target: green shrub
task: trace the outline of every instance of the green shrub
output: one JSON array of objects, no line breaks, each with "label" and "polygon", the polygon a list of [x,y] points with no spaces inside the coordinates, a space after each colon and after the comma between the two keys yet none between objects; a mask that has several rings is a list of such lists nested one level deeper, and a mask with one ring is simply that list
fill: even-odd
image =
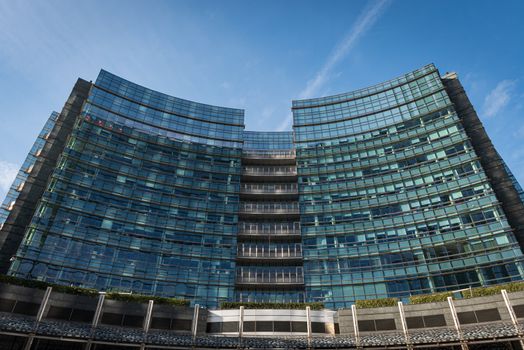
[{"label": "green shrub", "polygon": [[512,282],[504,285],[505,289],[510,293],[515,292],[524,291],[524,282]]},{"label": "green shrub", "polygon": [[94,296],[98,295],[98,291],[94,289],[90,289],[72,286],[67,286],[54,284],[42,281],[21,279],[16,277],[4,275],[0,275],[0,282],[15,285],[38,289],[45,289],[49,286],[53,288],[53,291],[70,294],[77,295],[81,295]]},{"label": "green shrub", "polygon": [[53,291],[61,293],[64,293],[76,295],[96,296],[99,294],[98,290],[79,287],[70,286],[56,285],[52,284],[54,285],[50,285],[53,287]]},{"label": "green shrub", "polygon": [[355,304],[357,308],[361,309],[368,308],[374,308],[385,307],[396,306],[399,300],[398,298],[384,298],[380,299],[375,299],[357,300]]},{"label": "green shrub", "polygon": [[444,292],[440,293],[429,294],[419,295],[414,295],[409,297],[409,304],[420,304],[438,302],[447,301],[447,297],[453,296],[453,292]]},{"label": "green shrub", "polygon": [[[0,275],[0,283],[4,283],[38,289],[45,289],[50,286],[52,287],[54,292],[76,295],[96,296],[100,295],[98,290],[71,286],[58,285],[41,281],[23,279],[11,276],[4,275]],[[167,304],[181,306],[188,306],[190,301],[173,298],[168,298],[135,294],[121,294],[114,292],[105,294],[107,298],[117,300],[143,303],[152,300],[159,304]]]},{"label": "green shrub", "polygon": [[513,282],[509,283],[484,287],[473,288],[470,290],[463,291],[462,294],[463,298],[468,298],[466,299],[472,298],[500,294],[501,290],[505,289],[509,293],[513,292],[524,291],[524,282]]},{"label": "green shrub", "polygon": [[105,294],[107,299],[116,300],[127,302],[145,303],[152,299],[156,304],[167,304],[177,306],[189,306],[190,302],[188,300],[172,298],[163,297],[147,295],[133,294],[124,294],[116,292],[110,292]]},{"label": "green shrub", "polygon": [[319,302],[305,303],[281,303],[259,302],[223,302],[220,306],[221,309],[239,309],[241,305],[246,309],[304,309],[308,306],[313,310],[320,310],[324,309],[324,304]]},{"label": "green shrub", "polygon": [[469,290],[462,291],[462,297],[466,299],[484,296],[488,296],[493,295],[500,294],[500,290],[503,289],[498,287],[500,286],[492,286],[490,287],[485,287],[473,288]]},{"label": "green shrub", "polygon": [[50,284],[45,282],[33,280],[28,280],[15,277],[6,275],[0,275],[0,282],[8,284],[17,285],[31,288],[42,289],[46,289]]}]

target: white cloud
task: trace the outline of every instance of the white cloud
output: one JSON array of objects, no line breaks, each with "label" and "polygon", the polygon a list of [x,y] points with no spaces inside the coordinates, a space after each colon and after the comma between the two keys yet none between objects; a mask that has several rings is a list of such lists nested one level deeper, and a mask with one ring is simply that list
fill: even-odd
[{"label": "white cloud", "polygon": [[513,136],[520,139],[524,138],[524,125],[522,125],[516,129],[514,129]]},{"label": "white cloud", "polygon": [[261,112],[261,117],[263,121],[270,119],[273,115],[275,111],[275,108],[272,106],[266,106],[268,107],[264,107]]},{"label": "white cloud", "polygon": [[[357,19],[346,36],[339,42],[321,68],[316,74],[314,78],[308,82],[306,86],[299,94],[299,99],[305,99],[314,97],[323,86],[330,79],[331,72],[336,65],[338,63],[349,54],[360,38],[369,30],[382,14],[391,0],[380,0],[373,2],[371,6],[366,7]],[[280,124],[277,130],[282,131],[286,130],[291,126],[292,120],[292,116],[290,113]]]},{"label": "white cloud", "polygon": [[292,123],[293,116],[292,113],[289,113],[281,122],[278,126],[277,129],[277,131],[285,131],[289,129]]},{"label": "white cloud", "polygon": [[[15,164],[0,160],[0,193],[7,193],[7,192],[15,178],[17,174],[19,167]],[[4,199],[2,198],[0,202]]]},{"label": "white cloud", "polygon": [[495,88],[491,90],[484,100],[483,111],[483,115],[489,118],[493,117],[499,113],[509,102],[516,84],[516,81],[512,80],[504,80],[499,82]]}]

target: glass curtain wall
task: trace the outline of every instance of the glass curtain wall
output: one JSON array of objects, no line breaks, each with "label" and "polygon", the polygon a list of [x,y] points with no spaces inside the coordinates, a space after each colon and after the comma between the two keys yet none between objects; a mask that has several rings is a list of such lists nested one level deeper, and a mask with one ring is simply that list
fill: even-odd
[{"label": "glass curtain wall", "polygon": [[10,269],[10,274],[20,277],[100,289],[183,298],[212,307],[223,301],[233,299],[242,143],[243,111],[201,104],[168,96],[129,82],[103,70],[94,84],[32,221]]},{"label": "glass curtain wall", "polygon": [[522,279],[522,253],[457,114],[445,90],[437,70],[432,64],[404,76],[369,88],[330,97],[293,102],[294,127],[296,146],[306,293],[309,301],[324,301],[328,307],[348,307],[357,300],[390,297],[405,297],[415,294],[445,291]]}]

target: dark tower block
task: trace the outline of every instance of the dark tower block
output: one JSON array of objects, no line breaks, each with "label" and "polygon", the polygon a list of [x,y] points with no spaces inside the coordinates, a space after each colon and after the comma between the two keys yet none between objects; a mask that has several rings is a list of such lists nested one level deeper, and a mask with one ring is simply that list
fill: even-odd
[{"label": "dark tower block", "polygon": [[37,206],[44,192],[51,174],[54,170],[58,159],[64,148],[77,118],[88,95],[92,83],[78,79],[60,114],[53,114],[50,119],[54,127],[42,136],[42,147],[35,150],[32,161],[26,161],[20,171],[25,173],[25,181],[19,184],[14,191],[18,191],[17,198],[6,203],[8,212],[0,230],[0,273],[4,274],[8,271],[12,258],[15,254],[22,240]]}]

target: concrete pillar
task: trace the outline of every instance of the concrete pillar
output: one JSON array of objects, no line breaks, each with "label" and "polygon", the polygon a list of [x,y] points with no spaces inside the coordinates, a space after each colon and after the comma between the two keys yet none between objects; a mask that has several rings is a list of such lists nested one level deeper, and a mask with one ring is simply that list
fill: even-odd
[{"label": "concrete pillar", "polygon": [[522,349],[524,349],[524,344],[523,335],[521,330],[515,313],[508,295],[507,291],[504,289],[500,291],[502,295],[507,309],[513,324],[518,335],[521,348]]},{"label": "concrete pillar", "polygon": [[409,350],[413,349],[413,345],[411,344],[411,340],[409,335],[404,312],[403,303],[399,300],[398,305],[401,323],[406,343],[406,348]]},{"label": "concrete pillar", "polygon": [[466,342],[464,341],[460,325],[452,297],[447,297],[447,299],[452,317],[457,334],[460,341],[461,346],[462,350],[469,350],[469,348]]},{"label": "concrete pillar", "polygon": [[244,306],[240,306],[239,311],[239,320],[238,333],[240,338],[242,338],[243,334],[243,329],[244,311]]},{"label": "concrete pillar", "polygon": [[32,332],[28,337],[24,347],[24,350],[30,350],[33,342],[34,340],[35,332],[36,332],[45,312],[50,296],[52,292],[52,287],[48,286],[50,287],[47,287],[40,305],[36,318],[36,323],[35,327]]},{"label": "concrete pillar", "polygon": [[352,317],[354,330],[356,347],[359,348],[360,348],[360,340],[358,322],[356,305],[352,304],[351,307]]},{"label": "concrete pillar", "polygon": [[145,316],[143,328],[145,333],[147,333],[149,330],[151,322],[152,317],[152,313],[154,304],[154,301],[149,299],[147,311]]},{"label": "concrete pillar", "polygon": [[34,339],[34,334],[30,334],[28,337],[24,347],[24,350],[30,350]]},{"label": "concrete pillar", "polygon": [[197,334],[198,328],[198,322],[200,305],[199,304],[195,304],[194,308],[194,312],[193,317],[191,331],[193,337],[193,341],[195,339]]},{"label": "concrete pillar", "polygon": [[311,345],[312,328],[311,325],[311,311],[310,306],[306,306],[306,317],[307,329],[307,333],[308,347],[312,346]]},{"label": "concrete pillar", "polygon": [[86,344],[84,350],[89,350],[91,349],[92,341],[94,330],[98,325],[102,312],[103,306],[105,299],[105,294],[99,294],[98,302],[96,307],[91,326],[92,328],[91,332],[91,336],[87,343]]},{"label": "concrete pillar", "polygon": [[95,308],[95,313],[92,322],[92,326],[93,328],[97,327],[100,320],[100,318],[102,314],[103,305],[105,300],[105,294],[100,294],[99,297],[96,309]]},{"label": "concrete pillar", "polygon": [[[151,322],[153,306],[154,306],[154,302],[153,300],[149,300],[148,302],[148,306],[144,320],[143,327],[144,333],[144,337],[146,336],[149,330]],[[145,348],[145,343],[142,343],[140,347],[141,350],[144,350]]]},{"label": "concrete pillar", "polygon": [[40,305],[36,320],[38,322],[40,322],[42,319],[47,305],[52,291],[52,287],[47,287],[47,288],[42,301]]}]

